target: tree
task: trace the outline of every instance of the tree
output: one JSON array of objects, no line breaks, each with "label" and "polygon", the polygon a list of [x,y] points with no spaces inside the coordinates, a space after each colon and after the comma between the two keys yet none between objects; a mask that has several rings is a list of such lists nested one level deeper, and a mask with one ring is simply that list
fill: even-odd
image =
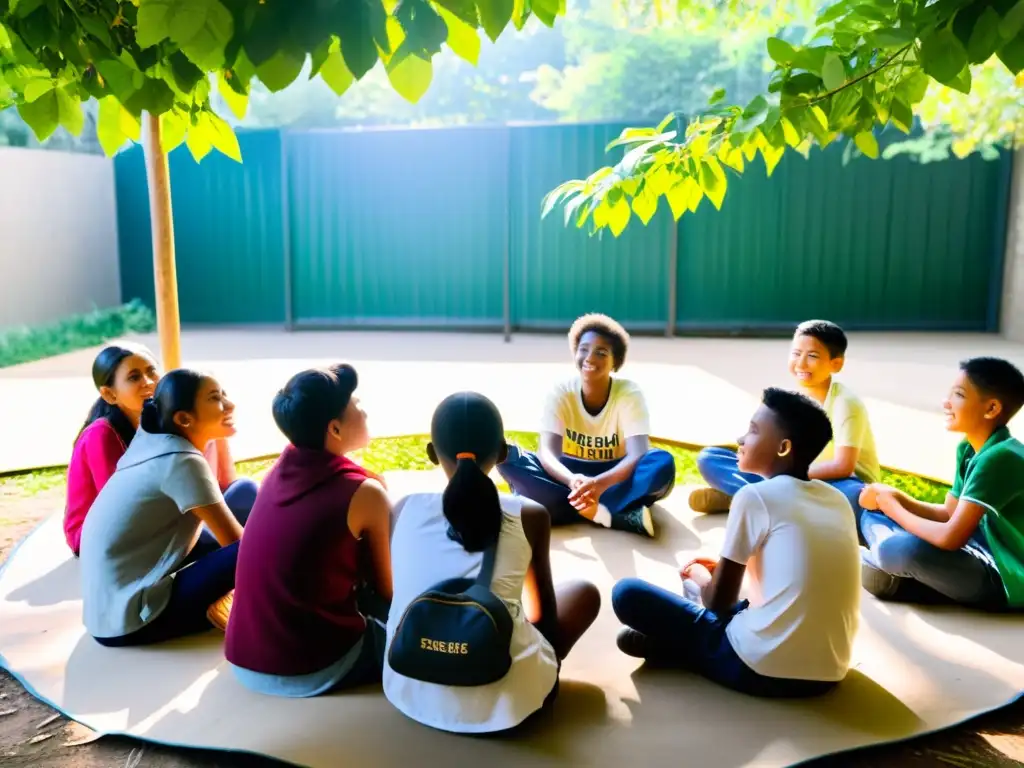
[{"label": "tree", "polygon": [[[590,221],[595,232],[607,228],[618,237],[635,215],[646,225],[655,214],[659,199],[664,196],[675,219],[696,210],[705,197],[719,209],[727,192],[728,174],[741,174],[759,153],[769,176],[788,148],[806,154],[814,144],[823,147],[843,136],[853,140],[856,152],[873,159],[880,155],[876,128],[890,126],[908,134],[930,86],[939,83],[967,95],[972,92],[973,71],[989,61],[1016,77],[1024,68],[1024,0],[837,0],[821,11],[807,45],[794,45],[778,37],[768,37],[765,49],[775,64],[767,92],[756,96],[743,106],[725,105],[725,92],[715,92],[706,111],[690,120],[681,136],[673,127],[678,115],[670,113],[657,128],[628,128],[607,148],[626,147],[621,160],[582,179],[567,181],[545,197],[542,216],[562,204],[566,224],[573,219],[580,228]],[[744,0],[727,0],[741,6]]]},{"label": "tree", "polygon": [[915,112],[926,132],[922,135],[892,144],[882,152],[885,159],[905,153],[922,162],[947,159],[952,155],[962,158],[976,151],[989,158],[998,156],[997,148],[1011,147],[1024,141],[1024,73],[1013,76],[997,57],[972,70],[972,89],[967,95],[947,86],[932,87]]},{"label": "tree", "polygon": [[474,60],[480,49],[479,28],[495,41],[511,23],[520,30],[532,14],[549,27],[564,10],[564,0],[193,0],[0,0],[0,109],[13,106],[41,141],[61,126],[76,136],[83,128],[82,103],[95,97],[99,103],[98,137],[106,153],[113,154],[129,139],[139,141],[144,114],[153,230],[158,325],[164,366],[171,368],[181,364],[167,152],[184,142],[198,161],[214,149],[241,161],[239,146],[232,129],[211,105],[211,89],[216,87],[232,111],[244,116],[251,83],[256,79],[273,92],[292,84],[311,56],[311,76],[318,76],[339,95],[382,62],[393,88],[409,101],[419,100],[431,83],[433,58],[445,44],[464,58]]}]

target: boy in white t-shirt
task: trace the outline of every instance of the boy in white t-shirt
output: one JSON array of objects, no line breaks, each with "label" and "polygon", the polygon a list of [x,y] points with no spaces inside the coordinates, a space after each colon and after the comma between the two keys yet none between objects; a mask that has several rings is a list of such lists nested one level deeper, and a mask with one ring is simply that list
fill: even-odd
[{"label": "boy in white t-shirt", "polygon": [[[688,668],[722,685],[751,695],[769,697],[803,697],[825,693],[846,676],[859,619],[860,565],[857,532],[844,495],[828,483],[807,477],[809,468],[833,435],[825,410],[802,394],[772,388],[764,390],[762,403],[739,442],[739,469],[764,477],[762,482],[745,486],[733,497],[721,557],[717,562],[700,558],[683,567],[684,592],[701,595],[698,603],[637,579],[622,580],[613,588],[612,603],[617,617],[626,625],[617,642],[623,653],[655,662]],[[751,599],[737,603],[746,571],[751,575]]]},{"label": "boy in white t-shirt", "polygon": [[670,494],[675,482],[675,461],[669,452],[650,449],[649,415],[643,394],[635,383],[612,375],[624,364],[630,336],[618,322],[602,314],[588,314],[577,319],[567,334],[578,375],[557,385],[547,400],[541,426],[540,449],[536,454],[511,445],[508,459],[496,468],[515,493],[546,506],[555,525],[572,523],[584,519],[608,527],[654,536],[650,505]]},{"label": "boy in white t-shirt", "polygon": [[[821,404],[831,421],[834,437],[812,463],[809,472],[811,478],[824,480],[845,494],[858,522],[864,511],[859,503],[859,495],[865,484],[879,482],[881,471],[866,407],[857,395],[835,378],[844,366],[848,342],[845,332],[836,324],[826,320],[811,320],[800,324],[795,331],[791,346],[788,367],[801,392]],[[736,453],[728,448],[713,447],[702,450],[697,457],[698,470],[710,487],[694,490],[689,497],[690,508],[698,512],[720,512],[728,510],[732,495],[745,485],[761,480],[756,476],[738,470]]]}]

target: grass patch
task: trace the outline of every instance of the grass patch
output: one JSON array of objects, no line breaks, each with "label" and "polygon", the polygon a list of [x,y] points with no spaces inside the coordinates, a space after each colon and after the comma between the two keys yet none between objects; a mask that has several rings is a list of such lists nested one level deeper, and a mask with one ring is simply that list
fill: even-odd
[{"label": "grass patch", "polygon": [[[400,470],[429,470],[434,468],[426,455],[427,435],[411,435],[399,437],[374,439],[367,448],[352,455],[354,460],[379,473]],[[53,469],[0,479],[0,489],[27,496],[65,486],[66,469]],[[923,501],[942,503],[949,490],[949,486],[911,475],[883,470],[882,481]],[[696,451],[655,441],[652,445],[670,452],[675,458],[677,485],[695,485],[703,483],[696,466]],[[260,480],[274,464],[274,458],[254,461],[240,462],[237,466],[239,474]],[[506,436],[509,441],[529,450],[537,450],[538,438],[537,433],[509,432]]]},{"label": "grass patch", "polygon": [[95,310],[87,314],[71,316],[50,325],[37,327],[14,327],[0,331],[0,368],[11,366],[98,345],[130,333],[145,333],[155,330],[155,317],[150,309],[136,299],[129,303],[118,307]]}]

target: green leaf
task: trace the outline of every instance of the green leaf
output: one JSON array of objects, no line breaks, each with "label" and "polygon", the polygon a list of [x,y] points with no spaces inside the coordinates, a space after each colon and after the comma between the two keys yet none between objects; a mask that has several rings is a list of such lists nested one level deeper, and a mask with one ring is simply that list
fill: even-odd
[{"label": "green leaf", "polygon": [[840,57],[834,53],[828,53],[825,57],[822,69],[822,79],[826,89],[830,91],[834,91],[840,88],[846,82],[846,71],[843,63]]},{"label": "green leaf", "polygon": [[766,169],[766,175],[770,177],[781,160],[785,152],[785,148],[776,148],[766,143],[761,148],[761,153],[765,163]]},{"label": "green leaf", "polygon": [[175,85],[185,94],[190,94],[199,82],[205,78],[206,74],[180,51],[176,51],[170,57],[168,61]]},{"label": "green leaf", "polygon": [[714,157],[700,162],[700,185],[704,193],[716,208],[720,211],[727,189],[727,180],[720,164]]},{"label": "green leaf", "polygon": [[972,82],[972,77],[969,65],[965,67],[949,85],[954,89],[966,95],[971,92]]},{"label": "green leaf", "polygon": [[97,128],[97,136],[102,148],[107,156],[114,156],[127,139],[121,124],[121,117],[123,109],[119,101],[115,97],[109,96],[99,100]]},{"label": "green leaf", "polygon": [[632,214],[630,206],[627,202],[624,197],[619,197],[615,203],[609,206],[607,217],[607,223],[613,234],[616,238],[620,236],[627,226]]},{"label": "green leaf", "polygon": [[911,108],[905,102],[898,98],[894,98],[890,110],[891,121],[900,130],[907,135],[911,132],[913,125],[913,114]]},{"label": "green leaf", "polygon": [[558,15],[564,11],[564,0],[532,0],[532,12],[542,23],[549,27],[552,27]]},{"label": "green leaf", "polygon": [[767,50],[770,57],[776,62],[783,65],[790,64],[796,56],[796,51],[788,42],[776,37],[769,37],[767,41]]},{"label": "green leaf", "polygon": [[220,72],[217,77],[218,91],[233,114],[240,120],[244,119],[247,111],[249,101],[248,96],[238,93],[234,88],[229,81],[230,72]]},{"label": "green leaf", "polygon": [[915,42],[916,36],[914,30],[906,28],[889,28],[887,29],[882,29],[871,32],[869,36],[871,43],[878,47],[885,48],[895,48]]},{"label": "green leaf", "polygon": [[208,139],[214,148],[226,156],[240,163],[243,161],[237,137],[229,124],[212,112],[203,113],[200,123]]},{"label": "green leaf", "polygon": [[456,16],[474,28],[477,28],[480,24],[479,16],[477,12],[476,3],[472,0],[433,0],[437,5]]},{"label": "green leaf", "polygon": [[925,97],[929,86],[931,82],[930,78],[921,71],[917,71],[903,80],[897,87],[897,91],[909,105],[915,105],[921,102]]},{"label": "green leaf", "polygon": [[218,0],[179,0],[179,6],[170,22],[170,39],[179,45],[186,56],[206,71],[224,65],[226,47],[234,35],[234,19],[230,11]]},{"label": "green leaf", "polygon": [[283,50],[258,67],[256,73],[261,82],[272,92],[277,92],[282,90],[292,83],[299,75],[305,63],[305,57]]},{"label": "green leaf", "polygon": [[935,33],[923,40],[920,51],[922,67],[927,74],[942,84],[952,87],[961,72],[968,64],[967,52],[949,27]]},{"label": "green leaf", "polygon": [[816,75],[820,75],[823,67],[826,56],[832,50],[826,46],[814,46],[802,48],[796,51],[796,55],[792,63],[792,67],[800,69],[804,69]]},{"label": "green leaf", "polygon": [[381,23],[376,15],[383,10],[379,0],[345,0],[344,7],[340,17],[341,24],[337,31],[340,41],[341,53],[348,69],[357,80],[366,75],[379,60],[377,40],[381,34],[387,39],[386,18],[384,20],[384,30],[378,29]]},{"label": "green leaf", "polygon": [[153,46],[170,36],[170,20],[177,4],[175,0],[140,0],[137,18],[136,43],[143,49]]},{"label": "green leaf", "polygon": [[848,12],[854,0],[840,0],[825,9],[816,19],[816,25],[821,26],[837,19]]},{"label": "green leaf", "polygon": [[108,87],[109,92],[115,96],[123,103],[137,90],[134,82],[134,76],[141,73],[136,72],[118,59],[96,59],[95,64],[96,68]]},{"label": "green leaf", "polygon": [[1024,32],[1021,32],[1012,40],[1004,45],[997,53],[999,58],[1012,74],[1016,75],[1024,69]]},{"label": "green leaf", "polygon": [[687,182],[693,182],[688,176],[686,179],[678,182],[672,186],[664,193],[675,221],[678,221],[688,208],[688,203],[690,195]]},{"label": "green leaf", "polygon": [[69,86],[55,90],[56,94],[59,114],[59,122],[72,136],[80,136],[84,126],[84,116],[79,98],[73,86]]},{"label": "green leaf", "polygon": [[865,131],[855,135],[854,140],[856,145],[864,155],[872,159],[877,159],[879,156],[879,146],[877,140],[871,131]]},{"label": "green leaf", "polygon": [[716,104],[720,102],[725,98],[726,94],[726,89],[719,87],[712,94],[708,101],[708,105],[712,105]]},{"label": "green leaf", "polygon": [[60,122],[60,110],[56,91],[52,90],[42,95],[32,102],[18,105],[17,110],[22,119],[28,124],[39,141],[44,141],[53,134]]},{"label": "green leaf", "polygon": [[1001,43],[999,29],[1001,20],[999,14],[991,7],[987,7],[976,22],[967,45],[968,60],[972,63],[980,63],[989,60]]},{"label": "green leaf", "polygon": [[495,43],[508,24],[512,17],[514,9],[514,0],[477,0],[481,23],[488,37]]},{"label": "green leaf", "polygon": [[632,201],[632,209],[634,214],[642,221],[645,226],[651,221],[657,210],[658,201],[656,196],[650,194],[645,190],[634,197]]},{"label": "green leaf", "polygon": [[321,42],[314,50],[311,55],[311,64],[309,78],[311,80],[317,76],[332,51],[336,50],[340,53],[340,47],[332,36]]},{"label": "green leaf", "polygon": [[142,87],[124,102],[124,106],[136,115],[146,112],[157,115],[170,110],[174,103],[174,93],[164,81],[149,78],[145,78]]},{"label": "green leaf", "polygon": [[161,139],[161,147],[167,155],[182,144],[185,140],[189,125],[186,118],[176,110],[171,110],[160,115]]},{"label": "green leaf", "polygon": [[476,28],[468,24],[450,10],[440,6],[439,12],[447,26],[448,32],[447,44],[456,55],[473,65],[477,66],[481,47],[481,42]]},{"label": "green leaf", "polygon": [[396,91],[409,102],[416,103],[427,91],[431,83],[433,72],[432,62],[413,55],[408,55],[400,59],[396,65],[387,69],[388,78]]},{"label": "green leaf", "polygon": [[799,115],[793,115],[793,119],[785,118],[780,121],[784,134],[785,143],[794,148],[803,141],[804,135],[801,130],[802,120],[799,119]]},{"label": "green leaf", "polygon": [[40,78],[31,80],[25,84],[21,91],[26,102],[33,102],[41,96],[54,90],[55,86],[55,82],[49,78]]},{"label": "green leaf", "polygon": [[767,101],[763,95],[756,95],[750,102],[743,111],[742,116],[744,120],[752,120],[758,118],[767,112],[769,106]]},{"label": "green leaf", "polygon": [[213,150],[213,145],[209,137],[207,130],[197,125],[193,125],[188,130],[185,140],[186,145],[196,162],[200,162]]},{"label": "green leaf", "polygon": [[1020,0],[1005,14],[999,27],[1000,34],[1004,40],[1009,40],[1017,36],[1024,27],[1024,0]]},{"label": "green leaf", "polygon": [[858,86],[849,86],[836,93],[832,98],[829,116],[829,126],[833,127],[837,127],[843,124],[845,120],[854,110],[857,106],[861,98],[861,94]]},{"label": "green leaf", "polygon": [[355,81],[354,76],[349,71],[338,47],[330,52],[320,71],[320,75],[324,82],[339,96],[343,95]]}]

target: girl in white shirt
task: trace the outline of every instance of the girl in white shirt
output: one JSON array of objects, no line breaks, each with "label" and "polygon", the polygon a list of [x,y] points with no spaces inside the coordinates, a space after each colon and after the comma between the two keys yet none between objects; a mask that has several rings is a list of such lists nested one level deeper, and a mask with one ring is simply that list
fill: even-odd
[{"label": "girl in white shirt", "polygon": [[[394,591],[387,629],[383,686],[387,699],[408,717],[426,725],[451,732],[480,733],[503,731],[517,726],[555,697],[560,662],[595,619],[601,603],[597,587],[585,581],[553,586],[549,562],[550,517],[543,507],[529,500],[498,493],[488,474],[508,454],[501,416],[494,404],[482,395],[468,392],[449,396],[438,407],[433,417],[428,455],[446,474],[450,482],[443,493],[410,494],[398,503],[391,547]],[[502,679],[482,686],[447,686],[403,676],[391,668],[388,658],[397,627],[412,600],[445,579],[477,577],[483,561],[482,552],[497,540],[491,591],[506,604],[513,620],[510,669]]]}]

